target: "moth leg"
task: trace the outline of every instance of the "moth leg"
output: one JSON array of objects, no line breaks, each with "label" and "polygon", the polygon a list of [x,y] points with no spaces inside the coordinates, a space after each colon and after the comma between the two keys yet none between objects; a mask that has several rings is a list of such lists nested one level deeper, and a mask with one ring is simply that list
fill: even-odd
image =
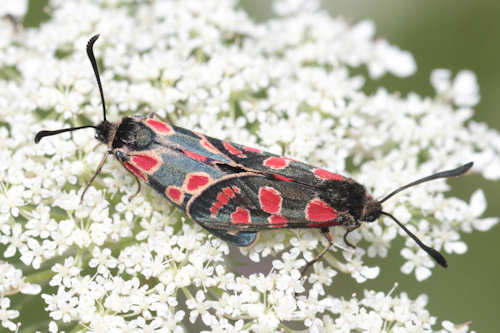
[{"label": "moth leg", "polygon": [[354,249],[357,247],[353,245],[347,239],[348,234],[360,227],[360,223],[358,221],[354,221],[354,223],[346,226],[346,231],[343,237],[343,239],[346,245]]},{"label": "moth leg", "polygon": [[108,153],[106,153],[98,166],[95,173],[87,184],[82,193],[80,199],[80,204],[83,203],[83,199],[86,192],[96,178],[97,176],[100,172],[108,156]]},{"label": "moth leg", "polygon": [[135,193],[129,196],[128,200],[130,201],[140,193],[141,189],[141,184],[137,176],[134,174],[135,179],[137,184],[137,189]]},{"label": "moth leg", "polygon": [[140,193],[141,188],[141,184],[137,176],[131,171],[127,168],[125,168],[135,179],[138,187],[135,193],[129,196],[128,199],[129,202]]},{"label": "moth leg", "polygon": [[328,228],[321,228],[320,230],[323,235],[325,236],[328,241],[328,245],[311,261],[306,264],[301,271],[301,275],[304,276],[304,275],[309,268],[310,267],[316,262],[319,261],[330,248],[333,244],[334,242],[334,238],[332,234],[330,233]]}]

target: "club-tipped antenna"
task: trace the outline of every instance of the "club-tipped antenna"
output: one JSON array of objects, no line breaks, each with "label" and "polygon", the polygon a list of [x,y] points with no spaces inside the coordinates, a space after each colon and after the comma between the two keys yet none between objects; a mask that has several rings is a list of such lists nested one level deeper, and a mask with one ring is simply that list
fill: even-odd
[{"label": "club-tipped antenna", "polygon": [[[473,166],[473,162],[469,162],[457,168],[450,170],[439,172],[426,177],[420,179],[398,188],[387,195],[382,199],[378,201],[381,204],[396,194],[410,187],[426,182],[434,180],[440,178],[445,178],[458,176],[463,174],[469,170]],[[397,223],[420,247],[422,249],[436,261],[437,263],[446,268],[448,266],[446,260],[442,254],[436,250],[426,245],[415,235],[410,231],[400,222],[391,214],[383,211],[379,213],[389,217]]]},{"label": "club-tipped antenna", "polygon": [[101,101],[103,109],[103,120],[106,121],[106,107],[103,90],[101,82],[98,68],[96,60],[94,55],[93,48],[94,43],[96,42],[99,37],[99,33],[90,38],[87,44],[87,54],[91,63],[97,82],[101,98]]},{"label": "club-tipped antenna", "polygon": [[35,137],[35,143],[37,143],[38,144],[43,137],[55,135],[65,132],[77,130],[87,128],[92,128],[96,129],[96,126],[91,125],[88,125],[84,126],[70,128],[62,129],[50,131],[44,130],[38,132]]},{"label": "club-tipped antenna", "polygon": [[455,169],[439,172],[429,176],[420,179],[398,188],[384,197],[383,199],[379,200],[379,204],[384,202],[396,194],[410,187],[426,182],[434,180],[440,178],[445,178],[458,176],[463,174],[469,170],[473,166],[473,162],[469,162]]},{"label": "club-tipped antenna", "polygon": [[[90,38],[87,44],[87,53],[93,69],[97,82],[100,93],[103,110],[103,114],[104,122],[107,122],[106,117],[106,112],[105,101],[101,82],[97,65],[93,51],[93,46],[97,39],[98,39],[99,35],[97,34]],[[91,125],[85,125],[87,126],[82,126],[62,129],[50,131],[44,130],[37,133],[35,137],[35,143],[39,143],[41,139],[45,137],[59,134],[64,132],[73,131],[86,128],[92,128],[97,129],[97,126]]]},{"label": "club-tipped antenna", "polygon": [[395,221],[417,244],[439,264],[443,267],[447,267],[448,265],[446,260],[442,254],[436,250],[426,245],[416,236],[410,231],[400,222],[392,215],[389,213],[383,211],[380,213],[389,217]]}]

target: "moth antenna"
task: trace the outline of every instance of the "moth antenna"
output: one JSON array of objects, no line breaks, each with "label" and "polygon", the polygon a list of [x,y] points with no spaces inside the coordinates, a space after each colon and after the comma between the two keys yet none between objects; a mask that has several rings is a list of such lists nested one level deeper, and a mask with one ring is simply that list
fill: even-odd
[{"label": "moth antenna", "polygon": [[55,130],[51,131],[43,130],[37,133],[35,137],[35,143],[39,143],[41,139],[45,137],[59,134],[64,132],[73,131],[86,128],[92,128],[97,129],[97,127],[92,125],[85,125],[87,126],[83,126],[70,128]]},{"label": "moth antenna", "polygon": [[[97,34],[90,38],[87,44],[87,53],[93,69],[97,82],[100,93],[103,110],[103,114],[104,122],[106,122],[106,106],[102,86],[98,69],[97,64],[93,51],[93,46],[97,39],[98,39],[99,35]],[[41,139],[45,137],[59,134],[64,132],[73,131],[86,128],[93,128],[97,130],[97,126],[91,125],[82,126],[69,128],[50,131],[44,130],[37,133],[35,137],[35,143],[39,143]]]},{"label": "moth antenna", "polygon": [[380,213],[389,217],[395,221],[417,244],[439,264],[443,267],[447,267],[448,265],[446,260],[442,254],[436,250],[426,245],[416,236],[410,231],[400,222],[392,215],[389,213],[383,211]]},{"label": "moth antenna", "polygon": [[469,170],[473,166],[473,162],[469,162],[455,169],[439,172],[426,177],[420,179],[398,188],[384,197],[383,199],[379,200],[380,204],[384,202],[396,194],[410,187],[426,182],[434,180],[440,178],[446,178],[458,176],[463,174]]},{"label": "moth antenna", "polygon": [[94,72],[97,82],[100,94],[102,106],[103,108],[103,120],[106,121],[106,107],[104,95],[97,64],[94,54],[93,49],[94,44],[97,40],[99,38],[99,34],[97,34],[92,37],[89,40],[87,44],[86,50]]}]

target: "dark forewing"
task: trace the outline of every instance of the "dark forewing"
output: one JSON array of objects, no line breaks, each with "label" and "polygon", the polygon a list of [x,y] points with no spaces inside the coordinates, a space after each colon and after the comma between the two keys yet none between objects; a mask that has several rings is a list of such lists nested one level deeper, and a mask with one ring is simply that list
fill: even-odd
[{"label": "dark forewing", "polygon": [[281,228],[285,227],[292,228],[325,227],[339,224],[338,212],[321,198],[317,187],[294,182],[278,180],[270,176],[243,173],[237,175],[225,177],[212,185],[204,191],[190,200],[187,207],[187,213],[205,228],[217,230],[234,230],[257,231],[262,229]]}]

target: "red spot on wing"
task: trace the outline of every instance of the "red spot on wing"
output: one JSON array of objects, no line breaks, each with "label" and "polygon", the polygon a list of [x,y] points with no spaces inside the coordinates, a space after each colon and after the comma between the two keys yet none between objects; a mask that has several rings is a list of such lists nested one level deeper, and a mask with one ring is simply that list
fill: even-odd
[{"label": "red spot on wing", "polygon": [[128,162],[123,162],[124,166],[128,169],[134,174],[145,181],[146,181],[146,176],[137,168]]},{"label": "red spot on wing", "polygon": [[259,153],[260,155],[263,151],[260,149],[246,146],[242,148],[244,149],[243,150],[250,152]]},{"label": "red spot on wing", "polygon": [[216,154],[220,154],[220,152],[208,141],[207,141],[205,137],[201,142],[201,145],[209,151]]},{"label": "red spot on wing", "polygon": [[209,209],[211,213],[211,217],[216,217],[218,213],[219,210],[228,203],[230,199],[235,198],[236,194],[234,190],[235,188],[238,189],[238,193],[239,193],[239,189],[234,186],[231,188],[232,187],[227,187],[223,188],[217,195],[215,204],[212,204],[211,208]]},{"label": "red spot on wing", "polygon": [[285,226],[288,222],[287,218],[277,215],[273,215],[268,218],[268,222],[274,226],[277,227],[281,227]]},{"label": "red spot on wing", "polygon": [[180,204],[183,202],[184,198],[184,193],[178,187],[174,186],[170,186],[166,189],[165,193],[169,199],[179,204]]},{"label": "red spot on wing", "polygon": [[344,180],[344,177],[338,174],[336,174],[326,170],[317,168],[319,169],[314,169],[314,173],[317,177],[328,180]]},{"label": "red spot on wing", "polygon": [[290,178],[277,174],[273,174],[274,177],[279,180],[290,182],[290,181],[294,181],[294,179]]},{"label": "red spot on wing", "polygon": [[191,152],[187,150],[183,150],[183,153],[187,156],[195,160],[202,161],[206,161],[207,159],[207,157],[197,153]]},{"label": "red spot on wing", "polygon": [[155,167],[158,163],[157,159],[147,155],[133,155],[132,160],[136,165],[139,168],[145,171],[148,171]]},{"label": "red spot on wing", "polygon": [[241,207],[237,207],[237,208],[231,215],[231,219],[234,224],[250,224],[251,222],[250,215],[250,211],[247,209]]},{"label": "red spot on wing", "polygon": [[283,199],[281,195],[275,188],[266,186],[259,188],[259,202],[262,210],[268,213],[273,214],[279,214],[281,210],[281,207]]},{"label": "red spot on wing", "polygon": [[171,126],[163,122],[157,120],[151,119],[147,119],[146,121],[151,127],[159,132],[166,134],[169,134],[174,132]]},{"label": "red spot on wing", "polygon": [[217,202],[213,205],[217,207],[217,208],[221,208],[229,202],[230,199],[231,198],[224,193],[223,192],[219,192],[217,196]]},{"label": "red spot on wing", "polygon": [[210,178],[208,175],[204,174],[198,174],[194,173],[192,174],[188,174],[186,177],[186,183],[185,181],[187,191],[192,192],[199,190],[204,187],[210,182]]},{"label": "red spot on wing", "polygon": [[242,151],[232,145],[231,143],[225,141],[224,140],[223,145],[228,152],[241,158],[246,158],[247,156],[242,153]]},{"label": "red spot on wing", "polygon": [[270,157],[263,162],[264,166],[269,167],[273,169],[282,169],[288,166],[290,160],[285,158],[279,157]]},{"label": "red spot on wing", "polygon": [[338,216],[337,211],[325,202],[319,199],[312,199],[307,205],[305,211],[305,215],[307,220],[317,222],[322,222],[329,221],[334,219]]},{"label": "red spot on wing", "polygon": [[231,186],[231,187],[235,193],[239,194],[241,193],[240,188],[235,186]]},{"label": "red spot on wing", "polygon": [[228,196],[229,198],[233,198],[235,195],[235,193],[233,189],[228,187],[224,188],[222,189],[224,190],[222,190],[224,194]]}]

